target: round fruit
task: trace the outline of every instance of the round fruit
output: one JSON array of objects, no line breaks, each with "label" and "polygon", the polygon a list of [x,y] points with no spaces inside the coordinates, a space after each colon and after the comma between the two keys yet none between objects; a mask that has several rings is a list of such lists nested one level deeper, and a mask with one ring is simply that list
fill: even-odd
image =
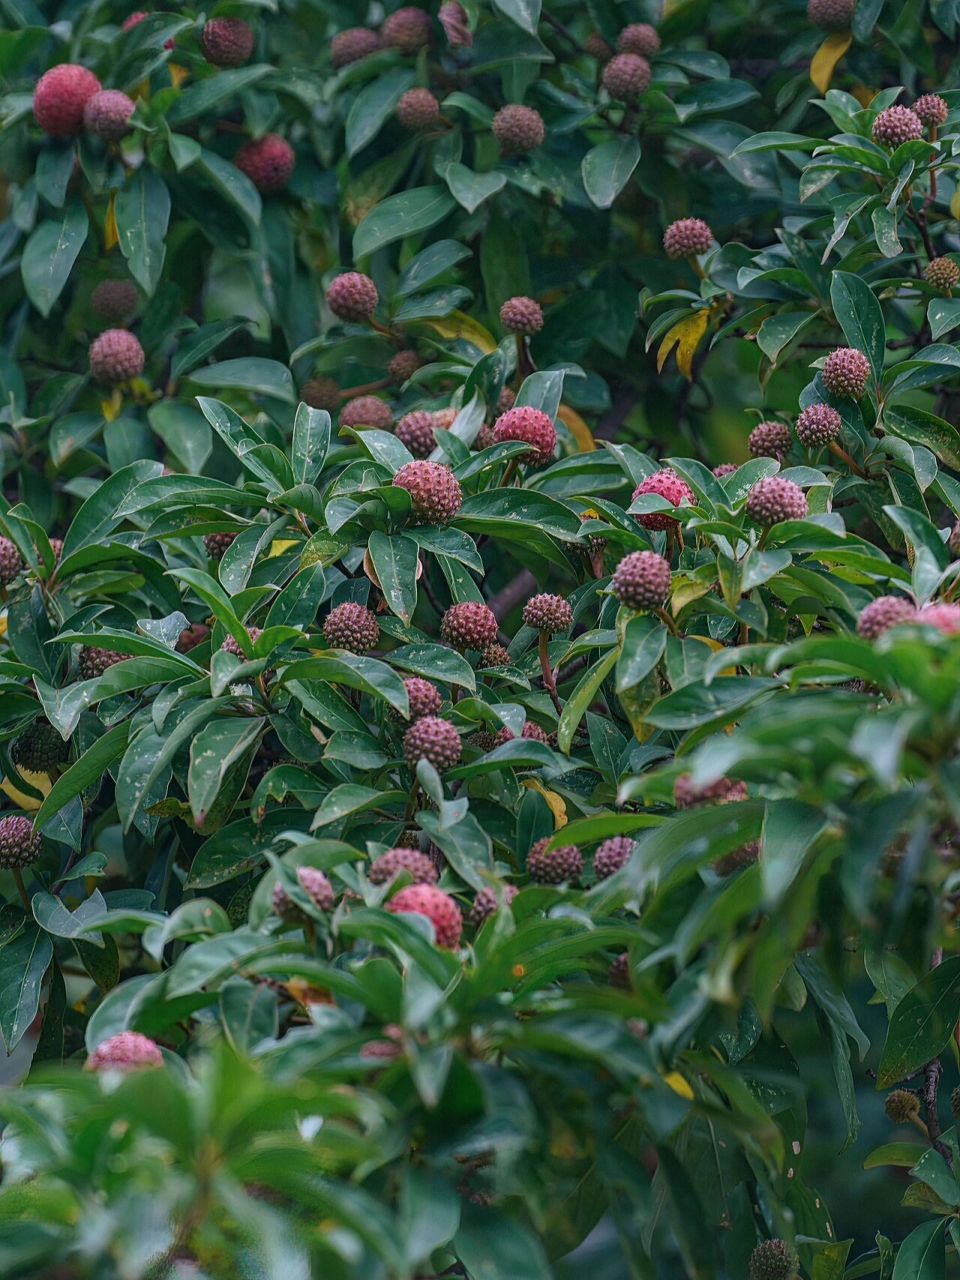
[{"label": "round fruit", "polygon": [[624,836],[613,836],[602,842],[598,847],[594,855],[593,866],[597,881],[607,879],[621,869],[628,862],[633,850],[634,842],[631,838]]},{"label": "round fruit", "polygon": [[372,279],[364,274],[357,272],[346,272],[336,277],[331,283],[326,294],[327,304],[335,316],[342,320],[360,323],[369,321],[375,312],[379,298],[378,291]]},{"label": "round fruit", "polygon": [[357,427],[370,427],[387,431],[393,424],[393,415],[389,405],[384,401],[373,395],[363,395],[349,400],[341,407],[339,421],[342,426]]},{"label": "round fruit", "polygon": [[344,602],[333,608],[324,621],[322,630],[324,638],[331,647],[346,650],[355,654],[362,655],[375,648],[379,639],[379,627],[375,616],[371,610],[355,602]]},{"label": "round fruit", "polygon": [[429,681],[420,677],[406,677],[404,683],[408,695],[409,709],[409,720],[416,720],[425,716],[435,716],[439,713],[442,702],[441,695],[434,685]]},{"label": "round fruit", "polygon": [[578,847],[572,844],[558,846],[548,851],[546,847],[549,842],[548,837],[537,842],[530,850],[527,861],[527,872],[534,881],[546,884],[575,883],[583,869],[583,857]]},{"label": "round fruit", "polygon": [[444,525],[460,511],[463,499],[461,487],[452,470],[444,464],[421,460],[406,463],[395,475],[392,484],[409,492],[412,500],[412,515],[417,524]]},{"label": "round fruit", "polygon": [[405,92],[398,102],[395,110],[398,121],[403,127],[413,132],[423,131],[436,128],[442,119],[440,105],[434,94],[425,88],[414,88]]},{"label": "round fruit", "polygon": [[446,949],[456,949],[462,933],[463,921],[460,910],[453,898],[431,885],[417,884],[404,887],[387,903],[387,910],[394,914],[406,913],[419,914],[427,918],[433,926],[437,945]]},{"label": "round fruit", "polygon": [[826,359],[821,370],[821,379],[826,390],[832,395],[843,398],[861,399],[865,392],[871,370],[867,357],[856,348],[837,348]]},{"label": "round fruit", "polygon": [[356,27],[344,30],[333,37],[330,46],[331,61],[334,68],[338,69],[367,57],[381,48],[381,42],[378,33],[368,28]]},{"label": "round fruit", "polygon": [[432,860],[424,854],[411,848],[399,847],[390,850],[373,861],[368,872],[368,879],[373,884],[380,885],[390,883],[405,871],[416,884],[435,884],[440,876]]},{"label": "round fruit", "polygon": [[145,1068],[163,1067],[163,1058],[160,1048],[151,1038],[134,1031],[123,1031],[100,1043],[89,1056],[85,1068],[95,1071],[109,1070],[127,1072]]},{"label": "round fruit", "polygon": [[798,416],[795,429],[799,441],[806,448],[816,448],[825,446],[838,438],[842,429],[842,420],[839,413],[830,406],[822,403],[815,403],[804,408]]},{"label": "round fruit", "polygon": [[253,29],[242,19],[225,17],[212,19],[204,26],[200,39],[201,50],[207,62],[214,66],[236,68],[247,62],[253,52],[255,39]]},{"label": "round fruit", "polygon": [[[694,494],[685,481],[673,469],[665,468],[650,475],[639,484],[632,494],[632,502],[641,496],[654,495],[662,498],[678,508],[682,503],[693,503]],[[663,531],[670,529],[677,523],[674,518],[661,512],[635,514],[634,519],[644,528]]]},{"label": "round fruit", "polygon": [[412,350],[405,349],[398,352],[392,357],[387,366],[387,371],[391,379],[400,386],[406,383],[421,366],[421,361],[417,353]]},{"label": "round fruit", "polygon": [[889,149],[894,149],[906,142],[923,138],[923,124],[918,115],[911,109],[900,105],[895,105],[881,111],[874,120],[871,131],[871,135],[874,142]]},{"label": "round fruit", "polygon": [[286,186],[293,172],[295,161],[295,154],[289,143],[278,134],[270,133],[258,139],[250,141],[240,148],[234,157],[234,165],[246,175],[258,190],[265,193],[278,191]]},{"label": "round fruit", "polygon": [[545,138],[545,126],[540,113],[534,109],[518,104],[508,104],[499,110],[494,117],[492,124],[492,130],[504,157],[528,153],[541,145]]},{"label": "round fruit", "polygon": [[20,869],[31,865],[40,857],[42,850],[41,836],[34,830],[32,820],[20,813],[0,818],[0,869],[5,870]]},{"label": "round fruit", "polygon": [[237,537],[236,533],[223,532],[204,535],[202,539],[205,551],[210,559],[219,562]]},{"label": "round fruit", "polygon": [[476,892],[473,904],[468,916],[469,923],[478,928],[492,915],[500,909],[508,909],[519,890],[515,885],[503,884],[498,890],[492,887],[484,887]]},{"label": "round fruit", "polygon": [[499,417],[494,425],[494,442],[498,444],[513,441],[520,441],[530,446],[529,450],[521,455],[517,461],[526,465],[546,465],[552,460],[557,442],[556,430],[552,420],[545,412],[530,406],[516,406],[509,409]]},{"label": "round fruit", "polygon": [[13,743],[11,749],[11,757],[18,766],[33,772],[48,772],[61,764],[66,758],[69,752],[69,747],[60,734],[49,722],[43,719],[36,719]]},{"label": "round fruit", "polygon": [[101,676],[107,669],[126,658],[124,654],[97,647],[85,647],[80,649],[79,660],[79,668],[82,679],[92,679]]},{"label": "round fruit", "polygon": [[679,259],[699,256],[708,252],[713,242],[713,233],[706,222],[698,218],[686,218],[675,221],[668,226],[663,237],[663,246],[668,258]]},{"label": "round fruit", "polygon": [[396,48],[408,55],[416,54],[421,49],[430,45],[432,37],[432,27],[429,15],[423,10],[410,5],[399,9],[387,17],[382,25],[380,34],[383,45]]},{"label": "round fruit", "polygon": [[[323,912],[333,911],[337,897],[327,876],[320,870],[307,866],[297,867],[296,874],[299,885],[317,909]],[[282,919],[290,923],[302,923],[310,918],[287,893],[282,884],[278,881],[274,886],[271,902],[273,912]]]},{"label": "round fruit", "polygon": [[[221,646],[222,650],[242,660],[246,660],[246,655],[237,640],[233,635],[227,635]],[[246,628],[247,635],[251,644],[255,644],[262,633],[262,628],[251,626]]]},{"label": "round fruit", "polygon": [[884,1109],[887,1116],[895,1125],[906,1125],[919,1116],[920,1102],[916,1094],[909,1090],[899,1089],[888,1094],[884,1101]]},{"label": "round fruit", "polygon": [[138,376],[143,372],[145,357],[142,346],[134,334],[124,328],[107,329],[91,343],[88,354],[91,374],[99,381],[108,385],[116,385]]},{"label": "round fruit", "polygon": [[395,429],[396,436],[414,457],[420,459],[427,458],[436,446],[434,431],[436,423],[435,416],[432,412],[424,410],[416,410],[404,415],[397,423]]},{"label": "round fruit", "polygon": [[[524,724],[521,733],[521,739],[536,741],[546,745],[549,741],[548,735],[538,724],[528,719]],[[495,734],[491,745],[493,749],[515,740],[515,736],[510,729],[505,726]]]},{"label": "round fruit", "polygon": [[531,336],[537,333],[542,329],[544,321],[542,309],[535,300],[524,296],[518,296],[509,299],[501,306],[499,315],[501,324],[505,331],[520,335]]},{"label": "round fruit", "polygon": [[602,75],[602,85],[612,99],[631,104],[649,88],[651,81],[651,68],[646,58],[634,53],[617,53],[605,66]]},{"label": "round fruit", "polygon": [[480,656],[479,667],[492,667],[510,665],[511,661],[509,651],[502,644],[495,643],[485,646]]},{"label": "round fruit", "polygon": [[531,598],[525,605],[522,612],[522,622],[527,626],[548,634],[555,634],[568,630],[573,621],[573,612],[567,600],[558,595],[542,593]]},{"label": "round fruit", "polygon": [[816,26],[825,31],[837,31],[849,28],[854,13],[856,0],[808,0],[807,16],[812,25]]},{"label": "round fruit", "polygon": [[670,563],[663,557],[652,551],[631,552],[618,563],[611,580],[611,590],[623,605],[640,610],[652,610],[662,608],[670,594],[672,575]]},{"label": "round fruit", "polygon": [[949,114],[949,108],[947,102],[937,94],[926,94],[917,99],[912,109],[924,126],[932,129],[945,123]]},{"label": "round fruit", "polygon": [[960,279],[960,269],[952,258],[942,256],[932,259],[924,271],[924,278],[932,287],[945,292],[955,287]]},{"label": "round fruit", "polygon": [[440,773],[452,768],[458,763],[461,755],[461,744],[459,735],[452,724],[438,717],[426,716],[414,722],[404,735],[403,750],[405,761],[414,768],[421,759],[425,759]]},{"label": "round fruit", "polygon": [[324,410],[331,414],[336,412],[341,401],[340,389],[337,383],[331,378],[321,376],[308,380],[300,390],[300,399],[313,409]]},{"label": "round fruit", "polygon": [[116,90],[100,90],[87,100],[84,110],[84,123],[87,131],[107,141],[117,141],[130,133],[130,120],[136,108],[136,103],[125,94]]},{"label": "round fruit", "polygon": [[37,82],[33,97],[33,111],[36,122],[49,137],[68,138],[78,135],[84,127],[84,111],[87,103],[102,87],[95,75],[83,66],[66,63],[50,68]]},{"label": "round fruit", "polygon": [[678,809],[694,808],[709,804],[724,804],[740,802],[748,798],[746,783],[724,777],[701,787],[694,787],[690,774],[681,774],[676,778],[674,786],[674,803]]},{"label": "round fruit", "polygon": [[912,602],[901,596],[885,595],[875,599],[862,610],[858,617],[856,627],[857,635],[872,641],[892,627],[916,620],[916,610]]},{"label": "round fruit", "polygon": [[19,551],[13,542],[5,537],[0,536],[0,586],[6,586],[15,579],[25,566]]},{"label": "round fruit", "polygon": [[807,499],[802,489],[792,481],[776,475],[762,478],[749,491],[745,506],[747,514],[757,523],[764,526],[771,526],[786,520],[800,520],[805,518],[808,512]]},{"label": "round fruit", "polygon": [[461,652],[470,649],[481,650],[496,642],[498,627],[496,616],[488,606],[475,602],[462,602],[451,606],[445,611],[441,623],[441,638]]},{"label": "round fruit", "polygon": [[627,26],[620,32],[617,38],[617,51],[621,53],[631,53],[648,58],[659,50],[661,43],[659,36],[653,26],[647,23],[635,23]]},{"label": "round fruit", "polygon": [[781,1238],[760,1242],[752,1253],[749,1262],[749,1280],[794,1280],[799,1263],[796,1253]]},{"label": "round fruit", "polygon": [[921,625],[931,627],[948,636],[960,634],[960,605],[944,602],[929,604],[917,613],[914,620]]},{"label": "round fruit", "polygon": [[753,428],[748,439],[748,449],[753,457],[770,457],[779,460],[789,451],[792,442],[789,430],[785,425],[775,421],[763,421]]},{"label": "round fruit", "polygon": [[102,319],[117,322],[126,319],[135,311],[139,303],[139,295],[135,286],[131,281],[123,279],[108,279],[100,282],[94,289],[91,295],[91,308]]}]

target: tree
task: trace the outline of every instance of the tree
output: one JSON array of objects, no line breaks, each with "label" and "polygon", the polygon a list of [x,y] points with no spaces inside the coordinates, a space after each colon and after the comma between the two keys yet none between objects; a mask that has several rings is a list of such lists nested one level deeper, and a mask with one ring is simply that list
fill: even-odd
[{"label": "tree", "polygon": [[393,9],[374,23],[350,5],[235,3],[180,14],[0,0],[0,386],[3,651],[0,655],[0,1036],[25,1079],[1,1098],[0,1262],[10,1277],[325,1276],[535,1280],[566,1276],[932,1280],[957,1267],[960,1148],[949,1110],[960,1009],[957,836],[960,531],[956,164],[960,119],[951,6],[817,0],[755,11],[738,0],[667,5],[518,0]]}]

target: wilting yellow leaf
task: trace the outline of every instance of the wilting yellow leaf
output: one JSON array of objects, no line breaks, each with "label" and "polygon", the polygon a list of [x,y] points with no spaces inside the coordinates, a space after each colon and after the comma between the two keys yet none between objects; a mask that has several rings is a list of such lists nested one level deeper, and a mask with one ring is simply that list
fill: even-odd
[{"label": "wilting yellow leaf", "polygon": [[662,341],[657,356],[657,370],[661,372],[672,350],[676,347],[676,357],[678,369],[688,381],[692,379],[692,362],[695,351],[706,330],[710,313],[706,308],[691,314],[670,328]]},{"label": "wilting yellow leaf", "polygon": [[101,411],[102,415],[107,422],[111,422],[115,420],[121,412],[123,404],[123,397],[119,388],[115,388],[109,399],[101,401]]},{"label": "wilting yellow leaf", "polygon": [[810,79],[819,92],[826,93],[829,88],[837,64],[844,55],[852,42],[851,32],[836,32],[827,36],[816,52],[810,64]]},{"label": "wilting yellow leaf", "polygon": [[274,558],[280,556],[287,550],[297,545],[297,540],[275,539],[271,543],[267,558]]},{"label": "wilting yellow leaf", "polygon": [[463,312],[455,310],[447,316],[433,319],[426,319],[421,322],[436,332],[442,337],[449,340],[460,339],[468,341],[486,354],[496,350],[497,343],[488,330]]},{"label": "wilting yellow leaf", "polygon": [[104,246],[105,252],[109,252],[118,245],[119,240],[115,212],[115,204],[116,192],[112,192],[109,198],[104,227]]},{"label": "wilting yellow leaf", "polygon": [[5,612],[0,618],[0,639],[6,636],[8,628],[8,618]]},{"label": "wilting yellow leaf", "polygon": [[957,187],[950,201],[950,210],[951,216],[955,219],[960,219],[960,187]]},{"label": "wilting yellow leaf", "polygon": [[567,823],[567,812],[565,803],[559,795],[547,789],[536,779],[530,778],[523,780],[523,786],[528,789],[535,790],[544,798],[554,817],[555,829],[559,829]]},{"label": "wilting yellow leaf", "polygon": [[[16,804],[23,810],[27,812],[34,812],[40,808],[41,801],[19,790],[12,779],[6,778],[0,783],[0,789]],[[46,797],[52,787],[51,778],[45,773],[40,773],[24,769],[19,771],[32,788]]]},{"label": "wilting yellow leaf", "polygon": [[596,445],[591,430],[579,414],[567,404],[561,404],[556,415],[564,424],[575,438],[581,452],[595,451]]},{"label": "wilting yellow leaf", "polygon": [[180,86],[189,75],[189,70],[182,66],[169,62],[168,67],[171,83],[175,89],[179,89]]},{"label": "wilting yellow leaf", "polygon": [[869,106],[876,94],[876,91],[871,89],[866,86],[861,84],[856,86],[850,90],[851,94],[860,104],[865,109]]},{"label": "wilting yellow leaf", "polygon": [[684,1077],[679,1073],[674,1071],[664,1077],[664,1082],[678,1095],[688,1100],[693,1100],[695,1096],[691,1087]]}]

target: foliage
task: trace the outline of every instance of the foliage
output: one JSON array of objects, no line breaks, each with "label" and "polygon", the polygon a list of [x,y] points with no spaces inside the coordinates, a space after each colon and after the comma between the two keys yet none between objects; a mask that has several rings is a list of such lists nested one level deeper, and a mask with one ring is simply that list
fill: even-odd
[{"label": "foliage", "polygon": [[[246,3],[136,17],[112,3],[0,1],[0,359],[2,651],[0,655],[0,1036],[24,1084],[1,1097],[0,1268],[9,1277],[564,1277],[760,1277],[797,1251],[802,1280],[938,1280],[960,1253],[960,1139],[949,1114],[960,1010],[958,895],[960,472],[956,156],[960,134],[953,5],[724,3],[495,0],[384,15],[325,0]],[[80,63],[115,95],[64,138],[48,125],[74,102],[45,70]],[[163,1065],[116,1069],[128,1046]]]}]

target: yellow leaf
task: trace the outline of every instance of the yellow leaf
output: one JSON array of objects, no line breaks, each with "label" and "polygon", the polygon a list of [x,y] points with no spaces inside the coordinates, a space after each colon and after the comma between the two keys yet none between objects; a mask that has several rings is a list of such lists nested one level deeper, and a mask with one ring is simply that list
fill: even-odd
[{"label": "yellow leaf", "polygon": [[8,628],[8,619],[5,612],[0,618],[0,639],[6,636]]},{"label": "yellow leaf", "polygon": [[112,192],[109,198],[104,225],[104,246],[105,252],[109,252],[118,245],[119,240],[115,212],[115,204],[116,192]]},{"label": "yellow leaf", "polygon": [[951,216],[955,219],[960,219],[960,185],[955,190],[950,202],[950,210]]},{"label": "yellow leaf", "polygon": [[836,32],[828,35],[819,48],[811,61],[809,74],[813,85],[822,93],[827,93],[837,64],[844,55],[852,42],[852,36],[849,32]]},{"label": "yellow leaf", "polygon": [[267,558],[275,558],[281,555],[287,550],[298,545],[297,540],[279,539],[275,539],[271,543]]},{"label": "yellow leaf", "polygon": [[851,94],[860,104],[865,109],[869,106],[876,94],[876,91],[868,88],[867,86],[861,84],[854,87],[850,90]]},{"label": "yellow leaf", "polygon": [[486,355],[496,349],[497,343],[488,330],[463,312],[455,310],[446,316],[434,319],[426,319],[421,322],[436,332],[442,337],[449,340],[458,339],[469,341]]},{"label": "yellow leaf", "polygon": [[596,445],[590,429],[586,423],[576,411],[566,404],[560,404],[557,415],[574,437],[581,453],[596,450]]},{"label": "yellow leaf", "polygon": [[692,362],[695,351],[706,330],[710,314],[709,309],[702,309],[691,314],[672,326],[663,339],[657,355],[657,370],[661,372],[672,350],[676,346],[676,357],[678,369],[689,382],[692,378]]},{"label": "yellow leaf", "polygon": [[675,1071],[668,1074],[664,1077],[664,1082],[678,1095],[688,1100],[693,1100],[695,1095],[691,1087],[684,1077],[679,1073]]},{"label": "yellow leaf", "polygon": [[101,401],[101,411],[102,415],[107,422],[111,422],[115,420],[121,412],[123,404],[123,397],[119,388],[115,388],[109,399]]},{"label": "yellow leaf", "polygon": [[177,64],[169,63],[168,67],[171,83],[175,89],[179,88],[189,74],[189,70],[186,68]]},{"label": "yellow leaf", "polygon": [[564,826],[568,822],[565,802],[558,794],[546,789],[537,779],[529,778],[523,780],[523,786],[528,789],[535,790],[544,798],[553,815],[556,830]]},{"label": "yellow leaf", "polygon": [[[0,789],[16,804],[23,810],[27,812],[34,812],[40,808],[41,801],[19,790],[12,779],[5,778],[0,784]],[[23,769],[18,771],[33,789],[40,792],[45,798],[52,788],[52,781],[46,773],[40,773]]]}]

